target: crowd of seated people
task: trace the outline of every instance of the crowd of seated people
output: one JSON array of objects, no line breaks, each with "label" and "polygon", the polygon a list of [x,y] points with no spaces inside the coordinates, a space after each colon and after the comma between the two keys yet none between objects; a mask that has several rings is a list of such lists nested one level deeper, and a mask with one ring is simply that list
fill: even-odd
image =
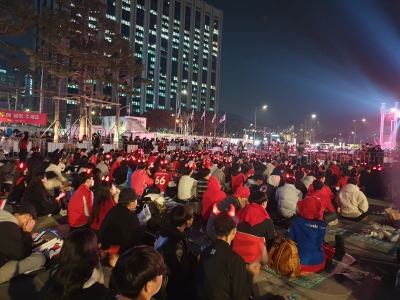
[{"label": "crowd of seated people", "polygon": [[[283,220],[289,229],[287,236],[297,243],[302,273],[318,272],[324,269],[326,261],[322,248],[327,226],[336,224],[341,218],[358,222],[368,217],[367,195],[386,196],[385,183],[389,179],[390,168],[365,164],[351,165],[334,161],[325,166],[318,163],[306,165],[297,162],[295,158],[291,161],[255,154],[250,155],[203,151],[162,151],[145,154],[142,148],[127,154],[124,150],[106,153],[101,149],[95,152],[81,149],[72,154],[52,153],[49,162],[34,150],[26,164],[18,164],[7,201],[16,207],[13,214],[0,210],[0,226],[9,230],[5,239],[11,239],[14,234],[18,239],[9,245],[0,243],[0,283],[9,281],[13,276],[42,267],[46,259],[39,253],[31,254],[32,232],[36,218],[59,214],[61,209],[65,209],[70,232],[63,245],[57,268],[52,271],[49,279],[41,293],[41,299],[90,299],[115,299],[116,295],[123,295],[123,299],[194,299],[230,299],[247,299],[251,297],[252,278],[260,272],[260,264],[252,264],[272,247],[276,234],[274,223]],[[186,231],[190,229],[197,218],[210,244],[197,256],[188,250]],[[102,263],[113,269],[110,289],[104,286]],[[59,166],[65,157],[68,162],[64,173]],[[154,224],[155,233],[150,232],[146,222]],[[70,191],[72,196],[65,200],[63,191]],[[141,276],[128,265],[144,271]],[[24,266],[19,272],[15,271],[16,263]],[[152,215],[143,221],[149,208]],[[227,269],[219,271],[218,266]]]}]

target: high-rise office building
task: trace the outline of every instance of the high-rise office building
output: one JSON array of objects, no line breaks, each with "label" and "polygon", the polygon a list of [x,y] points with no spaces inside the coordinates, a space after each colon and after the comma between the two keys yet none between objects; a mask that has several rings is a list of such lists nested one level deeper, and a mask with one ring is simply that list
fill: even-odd
[{"label": "high-rise office building", "polygon": [[[121,104],[131,105],[130,109],[131,114],[141,114],[151,109],[165,109],[175,112],[178,102],[184,108],[200,110],[217,111],[218,109],[223,12],[199,0],[101,0],[108,5],[107,17],[117,22],[121,32],[131,43],[139,60],[145,67],[142,77],[150,80],[154,83],[146,87],[137,88],[140,96],[121,95]],[[53,8],[53,0],[35,0],[35,5],[39,12],[42,7]],[[69,101],[64,105],[68,105],[67,111],[77,111],[77,101]],[[103,89],[114,97],[111,87],[96,84],[96,89]],[[77,85],[69,84],[67,92],[71,94],[77,93]],[[121,114],[128,113],[129,110],[124,110]]]},{"label": "high-rise office building", "polygon": [[218,110],[219,82],[223,15],[221,11],[199,0],[107,0],[109,18],[114,20],[120,25],[121,33],[128,37],[135,49],[136,55],[145,66],[143,77],[153,80],[154,84],[137,90],[141,93],[141,97],[132,97],[132,113],[142,113],[150,109],[163,109],[175,111],[177,103],[181,102],[182,107],[213,111]]}]

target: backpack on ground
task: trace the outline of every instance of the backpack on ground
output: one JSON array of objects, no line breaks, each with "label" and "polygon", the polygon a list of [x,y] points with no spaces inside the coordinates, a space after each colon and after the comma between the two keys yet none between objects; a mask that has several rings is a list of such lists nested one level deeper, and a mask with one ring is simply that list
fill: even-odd
[{"label": "backpack on ground", "polygon": [[271,268],[279,275],[284,276],[288,278],[293,278],[297,277],[301,275],[301,270],[300,261],[296,244],[291,239],[287,238],[279,238],[281,237],[275,239],[273,244],[269,252],[269,260],[267,265]]}]

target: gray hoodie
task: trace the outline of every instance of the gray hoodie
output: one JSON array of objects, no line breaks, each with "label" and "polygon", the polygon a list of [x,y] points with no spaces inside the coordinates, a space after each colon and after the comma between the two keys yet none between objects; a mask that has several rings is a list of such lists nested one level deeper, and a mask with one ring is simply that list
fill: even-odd
[{"label": "gray hoodie", "polygon": [[307,191],[309,187],[315,179],[315,177],[313,176],[307,176],[302,180],[304,181],[302,181],[305,186],[307,189]]}]

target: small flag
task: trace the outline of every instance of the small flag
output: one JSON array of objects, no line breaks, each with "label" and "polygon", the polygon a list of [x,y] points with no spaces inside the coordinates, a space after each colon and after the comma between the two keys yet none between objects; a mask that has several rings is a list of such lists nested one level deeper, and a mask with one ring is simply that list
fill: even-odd
[{"label": "small flag", "polygon": [[201,119],[202,121],[204,117],[205,119],[205,111],[204,111],[202,116]]},{"label": "small flag", "polygon": [[212,118],[212,122],[213,124],[216,118],[216,114],[215,112],[213,119]]},{"label": "small flag", "polygon": [[193,120],[194,116],[194,109],[192,109],[191,120]]},{"label": "small flag", "polygon": [[226,119],[226,114],[224,114],[224,116],[220,119],[220,123],[224,122]]},{"label": "small flag", "polygon": [[181,109],[180,106],[176,117],[179,118],[181,113]]}]

